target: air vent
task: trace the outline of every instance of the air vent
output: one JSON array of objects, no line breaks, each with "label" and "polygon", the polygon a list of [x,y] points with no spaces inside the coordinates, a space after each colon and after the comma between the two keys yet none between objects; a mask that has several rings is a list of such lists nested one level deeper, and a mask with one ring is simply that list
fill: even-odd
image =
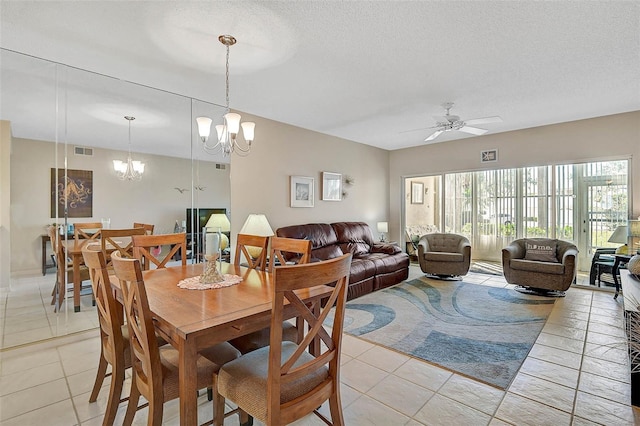
[{"label": "air vent", "polygon": [[93,154],[93,149],[91,148],[75,146],[74,149],[74,153],[75,155],[92,156]]},{"label": "air vent", "polygon": [[222,164],[216,163],[216,169],[224,170],[226,169],[226,165],[224,164]]}]

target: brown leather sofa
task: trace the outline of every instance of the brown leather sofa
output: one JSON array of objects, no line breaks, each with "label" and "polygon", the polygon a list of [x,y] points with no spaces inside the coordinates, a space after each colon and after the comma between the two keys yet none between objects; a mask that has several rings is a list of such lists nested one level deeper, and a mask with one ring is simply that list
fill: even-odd
[{"label": "brown leather sofa", "polygon": [[375,241],[370,227],[365,222],[339,222],[330,224],[319,223],[298,225],[283,227],[276,230],[276,236],[300,239],[307,239],[312,241],[312,261],[325,260],[337,257],[349,252],[353,254],[351,265],[350,277],[347,298],[350,300],[371,292],[400,283],[408,277],[409,267],[409,256],[396,245]]}]

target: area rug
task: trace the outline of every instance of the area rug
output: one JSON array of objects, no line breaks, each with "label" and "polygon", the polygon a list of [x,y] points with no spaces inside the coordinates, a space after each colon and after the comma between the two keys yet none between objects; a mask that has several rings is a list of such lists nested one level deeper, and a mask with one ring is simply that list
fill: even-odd
[{"label": "area rug", "polygon": [[496,275],[503,276],[502,264],[495,262],[473,261],[470,266],[469,272],[479,273],[492,275]]},{"label": "area rug", "polygon": [[347,304],[345,320],[345,332],[421,359],[505,390],[514,378],[542,329],[553,307],[554,299],[518,293],[511,288],[502,288],[466,283],[462,281],[442,281],[420,278],[357,298]]}]

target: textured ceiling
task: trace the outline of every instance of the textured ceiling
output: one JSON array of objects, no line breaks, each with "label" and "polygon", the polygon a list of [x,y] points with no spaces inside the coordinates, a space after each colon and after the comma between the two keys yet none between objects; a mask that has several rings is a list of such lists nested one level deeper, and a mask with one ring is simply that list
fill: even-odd
[{"label": "textured ceiling", "polygon": [[[239,43],[231,48],[231,107],[252,114],[390,150],[421,145],[435,123],[433,115],[443,115],[442,102],[456,102],[451,112],[465,119],[499,115],[504,122],[485,125],[489,134],[640,109],[640,1],[577,2],[573,1],[449,1],[257,2],[151,1],[1,1],[0,47],[224,106],[224,47],[216,40],[219,34],[233,34]],[[35,110],[37,103],[26,90],[12,94],[23,74],[6,68],[3,59],[2,118],[15,121],[14,134],[19,137],[32,137],[38,133],[34,122],[20,122],[19,111]],[[120,108],[130,102],[131,90],[111,102],[93,102],[79,94],[90,86],[95,98],[110,85],[70,80],[78,93],[70,102],[104,123],[126,125]],[[178,106],[163,107],[177,101],[168,95],[150,99],[136,125],[154,127],[176,119]],[[443,134],[434,143],[472,136],[456,131]],[[258,127],[255,143],[260,143]]]}]

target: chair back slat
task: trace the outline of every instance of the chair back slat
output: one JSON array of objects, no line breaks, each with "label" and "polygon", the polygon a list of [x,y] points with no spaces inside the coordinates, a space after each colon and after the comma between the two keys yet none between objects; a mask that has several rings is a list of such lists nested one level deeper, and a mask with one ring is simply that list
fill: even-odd
[{"label": "chair back slat", "polygon": [[[74,238],[76,241],[80,239],[96,240],[101,238],[101,232],[103,227],[101,222],[90,222],[85,223],[74,223]],[[94,232],[87,232],[91,230]]]},{"label": "chair back slat", "polygon": [[[120,253],[121,257],[128,258],[133,258],[133,244],[131,238],[135,235],[144,235],[146,231],[142,228],[131,228],[127,229],[103,229],[101,233],[101,248],[106,260],[108,269],[112,267],[111,257],[112,253],[116,252]],[[120,240],[117,238],[125,238],[125,240]]]},{"label": "chair back slat", "polygon": [[[274,294],[271,323],[267,398],[268,410],[267,424],[286,424],[296,419],[302,412],[310,412],[320,405],[340,386],[339,376],[341,343],[351,259],[351,254],[346,254],[340,257],[321,262],[282,266],[274,269]],[[309,326],[297,348],[287,359],[282,359],[282,325],[285,304],[294,308],[296,314],[304,319]],[[281,404],[281,390],[283,385],[299,380],[318,372],[325,368],[328,372],[327,378],[308,392],[285,404]],[[319,285],[335,285],[325,306],[307,306],[294,291],[307,289]],[[319,345],[321,352],[311,357],[301,357],[315,338],[321,339],[324,345]],[[330,332],[326,331],[324,324],[331,311],[334,316]],[[344,424],[341,418],[336,424]]]},{"label": "chair back slat", "polygon": [[145,231],[147,235],[153,235],[154,229],[154,225],[152,224],[147,224],[134,222],[133,224],[133,228],[143,228]]},{"label": "chair back slat", "polygon": [[[266,264],[267,248],[269,240],[269,237],[244,234],[238,234],[237,237],[234,264],[239,265],[241,261],[241,253],[245,257],[248,267],[252,269],[263,269]],[[251,253],[252,249],[260,249],[260,254],[254,257],[256,255]]]},{"label": "chair back slat", "polygon": [[[269,271],[272,272],[276,264],[284,265],[291,261],[293,261],[298,264],[310,263],[312,243],[310,240],[306,240],[272,236],[270,240],[271,246],[269,260]],[[298,255],[295,257],[291,258],[290,254]]]},{"label": "chair back slat", "polygon": [[[157,268],[165,268],[170,261],[179,253],[181,258],[181,265],[186,265],[186,233],[176,233],[174,234],[142,235],[136,235],[132,237],[133,249],[133,256],[141,262],[141,266],[143,270],[149,270],[152,263]],[[168,253],[162,257],[159,256],[162,246],[169,246],[171,247]]]},{"label": "chair back slat", "polygon": [[122,258],[118,252],[114,252],[112,258],[115,275],[119,281],[124,300],[125,314],[128,325],[132,363],[132,372],[134,380],[144,396],[149,400],[155,391],[162,392],[163,387],[162,378],[162,367],[152,317],[150,310],[139,260]]}]

